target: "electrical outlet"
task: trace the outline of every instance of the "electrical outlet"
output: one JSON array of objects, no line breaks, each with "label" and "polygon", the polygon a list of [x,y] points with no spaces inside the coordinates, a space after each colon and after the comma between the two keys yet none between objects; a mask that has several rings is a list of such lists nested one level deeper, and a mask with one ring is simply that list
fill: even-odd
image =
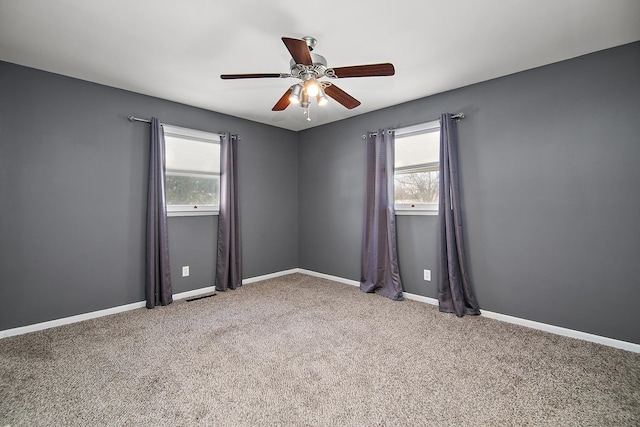
[{"label": "electrical outlet", "polygon": [[431,271],[426,269],[424,271],[424,280],[427,281],[431,281]]},{"label": "electrical outlet", "polygon": [[189,275],[189,266],[183,266],[182,269],[182,277],[188,277]]}]

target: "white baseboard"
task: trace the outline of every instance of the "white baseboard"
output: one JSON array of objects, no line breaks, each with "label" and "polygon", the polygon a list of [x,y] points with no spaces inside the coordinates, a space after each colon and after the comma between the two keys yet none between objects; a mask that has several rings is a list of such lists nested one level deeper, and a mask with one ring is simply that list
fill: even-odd
[{"label": "white baseboard", "polygon": [[273,273],[246,279],[242,279],[242,284],[249,284],[278,277],[286,275],[293,274],[299,272],[299,268],[293,268],[295,269],[286,270]]},{"label": "white baseboard", "polygon": [[299,268],[297,272],[311,276],[325,279],[345,284],[353,286],[359,286],[360,282],[353,280],[343,278],[313,271]]},{"label": "white baseboard", "polygon": [[20,335],[51,328],[101,317],[135,309],[141,308],[146,306],[146,302],[143,301],[96,311],[72,316],[20,327],[0,331],[0,339],[12,336]]},{"label": "white baseboard", "polygon": [[640,353],[640,344],[633,343],[579,331],[557,326],[511,316],[486,310],[481,310],[482,316],[506,322],[544,331],[563,336],[579,339],[604,345],[629,351],[636,353]]},{"label": "white baseboard", "polygon": [[[146,301],[142,301],[124,305],[58,319],[4,330],[0,330],[0,339],[24,334],[92,319],[135,309],[146,307]],[[184,299],[209,293],[215,291],[215,285],[179,293],[173,295],[174,300]],[[243,279],[242,284],[248,284],[298,272],[298,269],[294,269],[246,279]]]},{"label": "white baseboard", "polygon": [[415,294],[404,292],[403,294],[406,299],[413,300],[424,303],[438,306],[439,304],[438,300],[433,298],[423,296]]},{"label": "white baseboard", "polygon": [[[330,275],[309,270],[302,269],[298,269],[297,273],[300,273],[333,281],[350,285],[359,287],[361,282],[352,280]],[[437,299],[435,299],[411,293],[403,292],[403,296],[407,299],[413,300],[434,305],[438,305]]]},{"label": "white baseboard", "polygon": [[189,298],[194,297],[213,292],[215,292],[215,286],[208,286],[210,287],[206,287],[197,289],[176,294],[173,295],[173,301],[177,300]]},{"label": "white baseboard", "polygon": [[[640,353],[640,344],[633,343],[601,336],[548,324],[497,313],[483,309],[481,311],[483,316],[505,322],[515,324],[564,336],[583,340],[621,349],[636,353]],[[299,273],[305,274],[330,280],[337,282],[355,286],[359,286],[360,282],[303,269],[298,269]],[[437,306],[439,304],[437,299],[404,292],[403,294],[405,298]]]},{"label": "white baseboard", "polygon": [[[482,315],[486,317],[564,336],[583,340],[629,351],[640,354],[640,344],[633,343],[561,327],[502,314],[482,309]],[[139,308],[146,307],[146,302],[142,301],[116,307],[44,322],[0,331],[0,339],[73,323],[105,316]],[[243,285],[258,282],[291,274],[299,273],[353,286],[360,286],[358,281],[343,278],[300,268],[291,269],[242,280]],[[216,291],[214,286],[202,288],[172,295],[174,300],[183,299]],[[437,299],[404,292],[404,298],[438,306]]]}]

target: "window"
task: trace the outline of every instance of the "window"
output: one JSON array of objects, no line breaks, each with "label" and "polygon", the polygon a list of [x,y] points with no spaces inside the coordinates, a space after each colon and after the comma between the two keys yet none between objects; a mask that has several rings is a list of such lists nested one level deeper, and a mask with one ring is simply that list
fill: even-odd
[{"label": "window", "polygon": [[440,128],[439,121],[418,125],[395,130],[395,157],[394,178],[395,208],[397,214],[437,214],[438,208],[439,162],[439,150]]},{"label": "window", "polygon": [[167,125],[163,125],[166,153],[166,174],[165,185],[167,212],[168,216],[193,215],[208,215],[217,214],[219,207],[220,177],[220,140],[219,135],[211,133]]}]

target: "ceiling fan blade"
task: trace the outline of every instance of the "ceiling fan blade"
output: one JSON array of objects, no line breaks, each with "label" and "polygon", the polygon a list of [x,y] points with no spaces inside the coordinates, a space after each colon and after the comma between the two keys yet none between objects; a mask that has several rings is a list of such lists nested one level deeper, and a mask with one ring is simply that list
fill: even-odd
[{"label": "ceiling fan blade", "polygon": [[272,111],[282,111],[286,109],[290,103],[289,98],[290,95],[292,91],[291,89],[288,89],[284,94],[277,102],[272,109]]},{"label": "ceiling fan blade", "polygon": [[283,75],[279,73],[255,73],[253,74],[224,74],[220,75],[220,79],[240,79],[261,78],[279,78]]},{"label": "ceiling fan blade", "polygon": [[282,40],[289,51],[296,64],[313,65],[313,63],[307,44],[304,40],[285,37],[282,37]]},{"label": "ceiling fan blade", "polygon": [[354,98],[344,91],[333,84],[324,88],[324,93],[334,99],[348,109],[352,109],[362,104],[361,102]]},{"label": "ceiling fan blade", "polygon": [[332,68],[338,78],[361,77],[386,76],[391,76],[395,74],[395,70],[393,64],[389,63],[382,63],[378,64],[351,66]]}]

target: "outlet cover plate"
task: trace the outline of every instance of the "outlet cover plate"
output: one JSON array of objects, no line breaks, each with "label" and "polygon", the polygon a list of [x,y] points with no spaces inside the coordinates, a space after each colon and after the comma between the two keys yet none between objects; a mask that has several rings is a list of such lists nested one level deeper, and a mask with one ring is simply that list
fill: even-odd
[{"label": "outlet cover plate", "polygon": [[189,266],[183,266],[182,269],[182,277],[188,277],[189,275]]},{"label": "outlet cover plate", "polygon": [[427,281],[431,281],[431,271],[426,269],[424,271],[424,280]]}]

